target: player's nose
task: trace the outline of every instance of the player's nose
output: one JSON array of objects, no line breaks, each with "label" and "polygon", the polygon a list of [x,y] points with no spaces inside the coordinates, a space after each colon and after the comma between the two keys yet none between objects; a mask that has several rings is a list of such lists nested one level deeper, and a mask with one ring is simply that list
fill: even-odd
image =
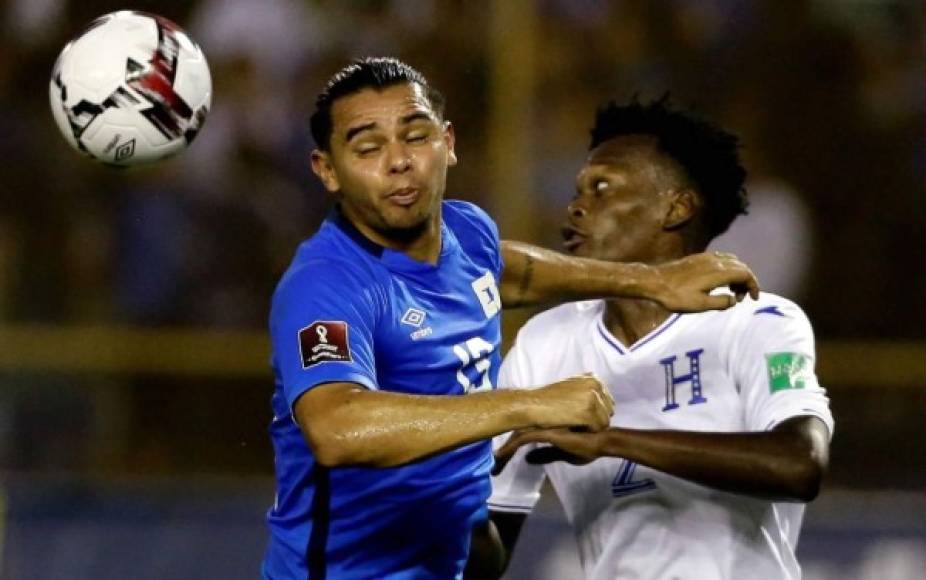
[{"label": "player's nose", "polygon": [[587,209],[582,205],[581,200],[575,198],[567,207],[567,211],[570,217],[574,219],[581,219],[587,215]]},{"label": "player's nose", "polygon": [[391,144],[388,149],[388,160],[390,173],[403,173],[409,170],[411,166],[411,156],[405,147],[400,144]]}]

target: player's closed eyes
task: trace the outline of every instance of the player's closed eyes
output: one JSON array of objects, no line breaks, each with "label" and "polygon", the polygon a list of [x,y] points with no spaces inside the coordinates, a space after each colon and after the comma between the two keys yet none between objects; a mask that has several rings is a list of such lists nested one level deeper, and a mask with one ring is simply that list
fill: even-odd
[{"label": "player's closed eyes", "polygon": [[355,149],[355,151],[359,156],[364,157],[368,157],[375,153],[379,151],[381,147],[377,144],[369,143],[367,144],[362,144]]}]

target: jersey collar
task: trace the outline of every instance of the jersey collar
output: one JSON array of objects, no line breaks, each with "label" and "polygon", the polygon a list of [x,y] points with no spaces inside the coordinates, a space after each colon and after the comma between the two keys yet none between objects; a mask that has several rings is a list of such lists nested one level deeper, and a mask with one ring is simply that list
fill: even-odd
[{"label": "jersey collar", "polygon": [[384,247],[367,238],[342,212],[339,203],[329,211],[326,221],[330,222],[359,247],[373,258],[381,262],[391,270],[414,271],[429,271],[438,268],[443,260],[460,246],[456,237],[443,219],[441,221],[441,249],[437,264],[433,265],[412,259],[404,253]]},{"label": "jersey collar", "polygon": [[363,235],[350,220],[345,217],[342,212],[338,203],[329,212],[326,219],[336,227],[362,249],[376,259],[380,259],[386,249]]},{"label": "jersey collar", "polygon": [[630,346],[626,346],[611,333],[604,324],[604,309],[603,307],[597,322],[597,330],[599,334],[604,341],[621,355],[625,355],[638,350],[647,344],[659,337],[677,322],[681,318],[681,314],[672,314],[657,327],[639,339]]}]

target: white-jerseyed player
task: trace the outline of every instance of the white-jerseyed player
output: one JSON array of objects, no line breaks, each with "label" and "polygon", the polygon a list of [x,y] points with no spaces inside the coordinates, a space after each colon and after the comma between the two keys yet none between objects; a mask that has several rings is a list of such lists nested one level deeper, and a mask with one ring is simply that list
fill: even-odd
[{"label": "white-jerseyed player", "polygon": [[[814,374],[814,338],[810,323],[799,307],[787,300],[764,292],[758,301],[747,300],[726,311],[675,315],[649,301],[624,299],[566,304],[538,315],[522,328],[498,378],[500,387],[523,388],[589,372],[607,385],[616,402],[610,429],[597,433],[545,430],[523,431],[500,443],[490,505],[493,524],[474,532],[471,569],[494,567],[499,575],[525,518],[538,499],[542,480],[548,476],[576,533],[582,566],[588,579],[691,579],[695,580],[792,579],[801,577],[795,551],[805,503],[816,497],[826,465],[833,422],[827,399]],[[609,105],[598,112],[589,158],[577,177],[577,191],[564,232],[567,248],[577,256],[657,264],[700,251],[745,210],[744,171],[739,163],[735,136],[671,108],[664,100],[649,104]]]}]

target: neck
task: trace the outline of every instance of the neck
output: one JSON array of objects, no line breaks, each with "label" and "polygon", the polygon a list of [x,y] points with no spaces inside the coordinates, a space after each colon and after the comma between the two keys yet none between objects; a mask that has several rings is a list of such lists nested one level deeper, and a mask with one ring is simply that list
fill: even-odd
[{"label": "neck", "polygon": [[421,226],[405,230],[392,230],[384,231],[371,227],[352,213],[350,208],[342,205],[341,210],[344,215],[364,237],[385,248],[404,253],[414,260],[436,265],[441,249],[441,216],[439,207]]},{"label": "neck", "polygon": [[652,301],[641,299],[615,299],[607,302],[604,317],[604,322],[609,331],[624,344],[630,346],[654,330],[670,316],[671,312]]},{"label": "neck", "polygon": [[[643,299],[618,298],[607,301],[604,317],[604,322],[609,331],[625,345],[631,345],[651,332],[666,320],[673,313],[655,302]],[[681,259],[687,256],[705,250],[690,235],[664,236],[652,244],[650,255],[635,256],[634,260],[654,266]]]}]

